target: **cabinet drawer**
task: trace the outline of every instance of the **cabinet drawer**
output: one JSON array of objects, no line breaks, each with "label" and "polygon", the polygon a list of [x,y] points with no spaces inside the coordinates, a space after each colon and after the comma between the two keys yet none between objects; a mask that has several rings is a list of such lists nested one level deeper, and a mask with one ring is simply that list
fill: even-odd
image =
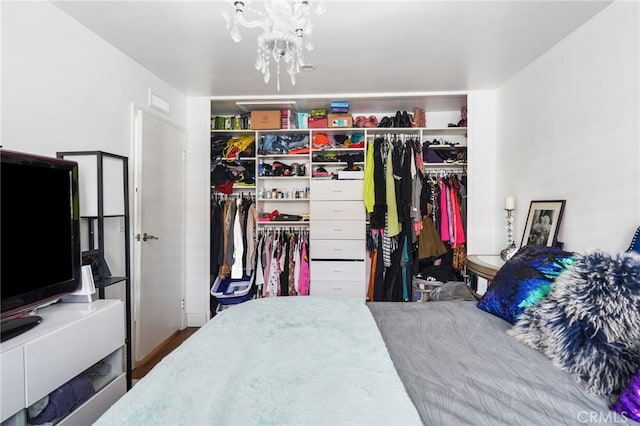
[{"label": "cabinet drawer", "polygon": [[[58,387],[122,346],[125,340],[124,333],[124,314],[123,303],[117,303],[88,315],[80,320],[70,323],[66,326],[28,342],[24,345],[25,357],[26,405],[29,406]],[[68,309],[79,308],[70,305]]]},{"label": "cabinet drawer", "polygon": [[339,239],[350,240],[352,239],[359,240],[365,239],[366,225],[365,221],[350,221],[346,220],[319,221],[312,221],[310,229],[310,237],[312,240],[323,239],[332,240]]},{"label": "cabinet drawer", "polygon": [[312,280],[331,281],[360,281],[364,283],[365,279],[365,261],[328,261],[316,260],[310,262],[310,271]]},{"label": "cabinet drawer", "polygon": [[4,352],[0,356],[0,365],[2,368],[2,373],[0,377],[0,392],[1,398],[0,405],[2,408],[0,421],[4,421],[25,407],[24,361],[23,354],[23,348],[20,346]]},{"label": "cabinet drawer", "polygon": [[363,200],[363,180],[311,180],[311,198],[314,200]]},{"label": "cabinet drawer", "polygon": [[366,289],[364,281],[336,281],[312,280],[310,288],[310,296],[339,297],[357,297],[366,298]]},{"label": "cabinet drawer", "polygon": [[71,413],[60,422],[57,426],[80,426],[93,424],[101,415],[126,393],[126,374],[122,374],[108,385],[99,391],[91,398]]},{"label": "cabinet drawer", "polygon": [[362,201],[314,201],[311,202],[310,209],[310,215],[312,220],[366,220],[366,211]]},{"label": "cabinet drawer", "polygon": [[310,259],[355,259],[364,260],[366,257],[366,244],[364,239],[354,240],[324,240],[316,239],[311,241],[310,248]]}]

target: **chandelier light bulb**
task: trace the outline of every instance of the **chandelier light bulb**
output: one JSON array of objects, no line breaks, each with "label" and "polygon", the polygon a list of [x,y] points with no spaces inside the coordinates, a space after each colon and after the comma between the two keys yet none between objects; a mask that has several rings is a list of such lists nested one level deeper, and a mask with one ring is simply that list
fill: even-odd
[{"label": "chandelier light bulb", "polygon": [[230,34],[233,41],[237,43],[241,41],[242,38],[241,35],[240,31],[237,25],[238,24],[234,24],[231,30]]},{"label": "chandelier light bulb", "polygon": [[327,11],[326,6],[322,0],[320,0],[315,2],[314,1],[315,5],[314,12],[318,15],[324,14]]}]

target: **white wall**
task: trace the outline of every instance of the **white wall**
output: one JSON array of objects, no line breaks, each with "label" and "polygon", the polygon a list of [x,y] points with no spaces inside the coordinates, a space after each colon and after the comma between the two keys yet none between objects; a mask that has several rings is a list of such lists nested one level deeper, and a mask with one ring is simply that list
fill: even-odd
[{"label": "white wall", "polygon": [[494,237],[497,229],[494,212],[499,208],[496,204],[496,169],[495,165],[496,149],[496,94],[494,90],[470,92],[468,96],[468,120],[469,124],[468,141],[468,149],[467,224],[467,242],[466,246],[468,254],[489,254],[498,253],[502,247],[497,245]]},{"label": "white wall", "polygon": [[[582,251],[594,249],[626,250],[636,227],[640,226],[639,19],[639,2],[618,1],[611,5],[499,88],[497,103],[497,204],[502,205],[505,194],[516,195],[516,239],[519,244],[523,232],[530,201],[566,199],[566,208],[558,239],[564,242],[567,250]],[[496,239],[504,241],[504,226],[496,226]],[[504,219],[503,211],[496,209],[496,221]]]},{"label": "white wall", "polygon": [[[172,113],[166,118],[179,127],[186,128],[187,102],[183,95],[48,2],[0,2],[2,53],[0,143],[4,148],[55,157],[56,151],[100,150],[132,158],[132,104],[147,109],[149,90],[171,103]],[[116,275],[120,266],[115,258],[108,263]],[[130,160],[130,183],[134,179]]]},{"label": "white wall", "polygon": [[51,4],[39,2],[2,2],[2,144],[7,148],[47,155],[55,155],[56,151],[86,149],[96,149],[129,156],[131,151],[131,102],[146,108],[149,88],[172,104],[172,115],[168,118],[180,127],[186,127],[186,98],[177,91]]},{"label": "white wall", "polygon": [[202,326],[208,319],[209,310],[210,234],[210,129],[210,100],[206,98],[189,98],[188,104],[187,163],[187,218],[186,277],[187,285],[186,292],[187,326]]}]

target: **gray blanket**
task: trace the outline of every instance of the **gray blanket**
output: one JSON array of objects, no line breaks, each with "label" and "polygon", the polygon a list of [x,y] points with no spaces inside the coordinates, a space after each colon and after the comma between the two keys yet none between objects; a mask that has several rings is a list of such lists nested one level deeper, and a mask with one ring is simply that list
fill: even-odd
[{"label": "gray blanket", "polygon": [[381,332],[398,373],[423,422],[428,425],[533,425],[636,424],[631,420],[607,409],[607,402],[587,392],[566,373],[553,365],[544,355],[520,343],[505,333],[510,324],[477,308],[475,303],[462,301],[418,303],[372,303],[368,304]]}]

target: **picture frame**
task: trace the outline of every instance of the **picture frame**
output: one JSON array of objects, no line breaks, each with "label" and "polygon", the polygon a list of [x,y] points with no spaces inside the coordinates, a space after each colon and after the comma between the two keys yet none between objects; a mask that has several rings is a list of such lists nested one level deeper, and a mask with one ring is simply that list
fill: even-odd
[{"label": "picture frame", "polygon": [[101,256],[99,250],[89,250],[87,251],[83,251],[81,256],[82,256],[81,262],[82,266],[89,265],[90,264],[95,284],[100,285],[103,281],[103,280],[111,276],[111,272],[107,263],[103,256]]},{"label": "picture frame", "polygon": [[565,204],[565,200],[536,200],[531,202],[522,239],[521,246],[532,244],[547,246],[557,246],[557,236],[562,219]]}]

